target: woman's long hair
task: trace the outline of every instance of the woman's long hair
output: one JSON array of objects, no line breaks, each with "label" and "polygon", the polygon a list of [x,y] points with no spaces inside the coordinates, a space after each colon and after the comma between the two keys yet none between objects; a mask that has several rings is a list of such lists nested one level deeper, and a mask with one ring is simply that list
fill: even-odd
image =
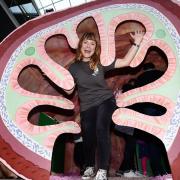
[{"label": "woman's long hair", "polygon": [[82,37],[81,37],[79,41],[78,46],[76,53],[75,61],[81,61],[83,58],[81,51],[82,44],[84,40],[92,40],[96,42],[96,45],[94,54],[92,56],[90,62],[89,60],[89,65],[92,70],[94,70],[98,67],[97,66],[100,62],[100,46],[98,42],[94,33],[92,32],[88,32],[84,33]]}]

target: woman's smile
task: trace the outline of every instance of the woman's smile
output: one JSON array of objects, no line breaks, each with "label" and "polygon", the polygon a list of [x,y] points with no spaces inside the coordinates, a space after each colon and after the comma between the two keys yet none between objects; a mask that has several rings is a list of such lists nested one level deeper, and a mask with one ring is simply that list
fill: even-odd
[{"label": "woman's smile", "polygon": [[92,55],[94,54],[96,46],[96,42],[92,40],[85,39],[82,43],[81,52],[83,56],[83,61],[89,61],[90,60]]}]

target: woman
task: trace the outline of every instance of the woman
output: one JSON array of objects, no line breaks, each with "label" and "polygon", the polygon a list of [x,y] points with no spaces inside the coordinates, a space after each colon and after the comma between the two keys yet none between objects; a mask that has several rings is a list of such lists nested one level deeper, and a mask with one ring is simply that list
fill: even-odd
[{"label": "woman", "polygon": [[[83,143],[85,163],[86,169],[83,174],[82,179],[89,179],[95,175],[95,157],[96,147],[97,145],[98,161],[98,170],[95,179],[98,180],[107,180],[107,172],[109,164],[110,152],[110,127],[112,114],[116,107],[115,99],[112,91],[108,87],[104,78],[104,73],[112,69],[124,67],[129,65],[134,57],[139,47],[143,37],[144,33],[140,31],[136,31],[135,33],[131,35],[134,40],[134,44],[130,49],[127,54],[123,59],[116,59],[111,65],[107,66],[102,66],[100,62],[100,47],[94,33],[89,32],[84,34],[81,38],[78,45],[75,61],[70,67],[69,70],[72,75],[77,86],[79,99],[80,99],[80,109],[82,134],[83,138]],[[74,89],[71,90],[66,93],[72,93]]]}]

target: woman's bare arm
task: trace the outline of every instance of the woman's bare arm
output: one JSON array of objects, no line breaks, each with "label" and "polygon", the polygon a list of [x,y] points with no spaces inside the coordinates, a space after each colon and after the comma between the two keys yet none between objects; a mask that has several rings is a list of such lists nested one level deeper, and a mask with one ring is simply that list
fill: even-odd
[{"label": "woman's bare arm", "polygon": [[144,32],[142,31],[135,31],[134,36],[131,32],[130,34],[131,36],[134,40],[134,42],[132,46],[127,53],[124,58],[120,59],[121,58],[117,58],[115,64],[115,68],[119,68],[129,66],[131,62],[135,56],[139,48],[144,35]]}]

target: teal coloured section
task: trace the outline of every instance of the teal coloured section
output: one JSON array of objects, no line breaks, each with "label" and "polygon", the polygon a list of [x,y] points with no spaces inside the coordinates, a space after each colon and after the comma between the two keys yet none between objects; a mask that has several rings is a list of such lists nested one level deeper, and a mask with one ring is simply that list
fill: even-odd
[{"label": "teal coloured section", "polygon": [[166,36],[166,32],[162,29],[158,29],[156,32],[157,39],[158,38],[162,39]]},{"label": "teal coloured section", "polygon": [[37,51],[36,46],[37,46],[35,42],[31,43],[27,44],[29,45],[24,49],[24,53],[22,50],[23,56],[24,54],[26,58],[27,57],[31,56],[36,57],[37,53]]},{"label": "teal coloured section", "polygon": [[35,53],[35,47],[30,47],[25,50],[25,55],[30,56],[34,55]]}]

